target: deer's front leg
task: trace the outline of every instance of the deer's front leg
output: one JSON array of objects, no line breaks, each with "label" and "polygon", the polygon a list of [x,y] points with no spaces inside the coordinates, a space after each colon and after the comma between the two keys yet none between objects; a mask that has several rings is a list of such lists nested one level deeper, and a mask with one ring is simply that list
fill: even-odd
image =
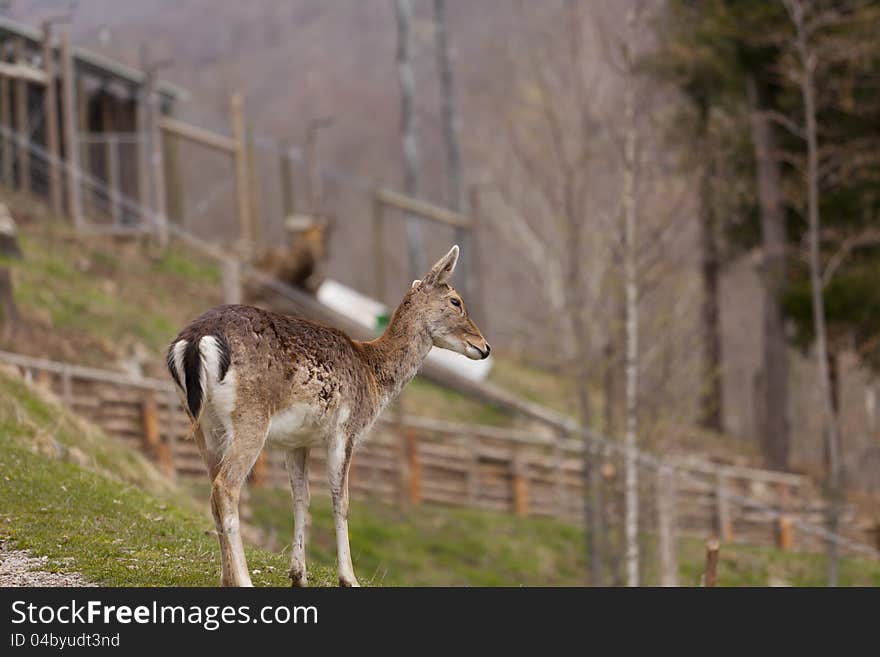
[{"label": "deer's front leg", "polygon": [[292,586],[297,587],[307,586],[307,574],[305,556],[305,551],[310,521],[309,513],[310,495],[308,477],[308,466],[309,448],[299,448],[286,453],[286,464],[291,486],[294,508],[294,531],[290,575]]},{"label": "deer's front leg", "polygon": [[328,448],[328,474],[333,508],[337,547],[338,576],[340,586],[355,587],[360,586],[354,574],[350,551],[348,527],[349,493],[348,483],[352,449],[354,441],[352,437],[340,434],[333,438]]}]

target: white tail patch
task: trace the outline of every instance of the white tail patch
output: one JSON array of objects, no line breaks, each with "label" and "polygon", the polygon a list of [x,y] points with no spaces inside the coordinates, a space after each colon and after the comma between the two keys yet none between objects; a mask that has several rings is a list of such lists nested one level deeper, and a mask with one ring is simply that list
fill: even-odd
[{"label": "white tail patch", "polygon": [[174,345],[173,352],[173,365],[175,369],[176,375],[181,387],[185,394],[186,390],[186,386],[185,373],[183,363],[184,354],[187,344],[188,344],[186,340],[180,340]]},{"label": "white tail patch", "polygon": [[219,378],[220,364],[219,365],[220,353],[220,348],[215,336],[207,335],[201,338],[199,342],[199,350],[202,366],[201,378],[204,395],[207,387],[206,383],[209,379],[215,383]]},{"label": "white tail patch", "polygon": [[233,366],[228,368],[222,381],[220,381],[221,357],[221,348],[216,338],[209,335],[201,338],[199,345],[199,350],[202,369],[200,378],[203,393],[202,410],[208,409],[213,420],[210,429],[205,436],[208,449],[221,457],[226,452],[231,441],[232,433],[231,415],[235,405],[237,376]]}]

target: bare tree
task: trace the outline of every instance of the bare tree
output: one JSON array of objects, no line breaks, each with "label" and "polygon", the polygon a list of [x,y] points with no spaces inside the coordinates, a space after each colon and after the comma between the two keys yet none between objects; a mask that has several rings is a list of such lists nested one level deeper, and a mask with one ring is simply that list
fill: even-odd
[{"label": "bare tree", "polygon": [[[803,103],[804,119],[804,133],[807,144],[807,166],[806,175],[809,251],[809,266],[819,388],[822,400],[823,431],[826,439],[829,468],[828,484],[829,496],[828,529],[836,533],[838,525],[838,504],[840,480],[839,435],[829,364],[823,289],[823,274],[820,256],[820,241],[821,221],[819,205],[819,156],[815,78],[818,56],[809,39],[819,23],[807,21],[807,8],[802,0],[783,0],[794,28],[793,46],[799,62],[798,81]],[[836,542],[828,540],[828,584],[835,587],[838,582],[839,557]]]},{"label": "bare tree", "polygon": [[[455,99],[455,90],[453,77],[451,49],[449,42],[445,0],[434,0],[434,16],[437,64],[441,87],[440,95],[443,129],[446,147],[447,191],[447,202],[450,208],[461,213],[464,209],[464,204],[461,159],[459,145],[459,124]],[[461,279],[466,296],[471,297],[473,290],[473,269],[470,265],[472,254],[470,248],[464,248],[459,266]],[[465,244],[467,237],[464,228],[455,228],[455,243]]]},{"label": "bare tree", "polygon": [[763,305],[763,368],[756,387],[762,409],[757,418],[760,445],[765,465],[777,469],[787,469],[790,449],[789,439],[788,404],[789,377],[788,356],[781,296],[785,281],[786,223],[783,203],[780,164],[777,158],[776,134],[765,110],[769,104],[765,83],[751,75],[746,79],[750,110],[750,129],[756,164],[756,176],[763,247],[763,278],[765,290],[765,301]]},{"label": "bare tree", "polygon": [[638,424],[638,383],[639,353],[638,306],[639,292],[637,262],[637,174],[638,128],[635,111],[635,79],[633,49],[637,19],[637,9],[632,5],[628,10],[626,18],[626,40],[624,44],[625,87],[623,112],[624,152],[623,189],[622,202],[624,213],[624,276],[625,298],[625,356],[626,404],[625,439],[626,454],[625,465],[625,546],[626,581],[628,586],[639,586],[639,564],[638,517],[639,511],[637,446]]},{"label": "bare tree", "polygon": [[446,145],[447,191],[447,202],[451,208],[458,212],[463,210],[464,204],[460,153],[459,146],[459,123],[456,113],[455,92],[451,62],[451,48],[449,42],[445,0],[434,0],[434,13],[437,65],[441,87],[441,108],[443,128]]},{"label": "bare tree", "polygon": [[[597,110],[594,59],[585,52],[584,22],[579,1],[565,0],[558,13],[546,18],[547,24],[528,36],[530,49],[518,52],[513,94],[507,91],[498,115],[504,122],[509,152],[492,164],[499,169],[494,181],[505,204],[502,216],[497,219],[497,235],[510,241],[531,268],[549,307],[548,320],[554,322],[555,349],[559,349],[572,385],[574,407],[581,426],[590,427],[594,421],[590,387],[596,361],[594,346],[603,342],[595,335],[602,325],[590,319],[598,315],[599,291],[608,262],[603,208],[619,202],[613,195],[613,177],[604,166],[594,166],[594,162],[606,162],[609,145],[603,138]],[[601,515],[602,495],[596,449],[585,439],[583,456],[585,528],[590,584],[603,584],[604,559],[600,548],[605,534]]]},{"label": "bare tree", "polygon": [[[412,62],[412,9],[410,0],[395,0],[395,10],[398,40],[397,55],[398,74],[401,93],[401,133],[404,174],[404,190],[407,195],[414,197],[418,195],[418,149],[416,133],[415,86]],[[408,216],[406,220],[406,234],[411,278],[418,277],[428,267],[424,261],[424,242],[421,222],[417,217]]]},{"label": "bare tree", "polygon": [[706,428],[719,432],[723,432],[723,400],[721,371],[722,363],[722,347],[720,317],[720,262],[717,232],[717,221],[712,188],[715,171],[710,132],[710,122],[711,106],[704,102],[698,108],[697,143],[702,155],[699,173],[699,191],[698,195],[701,241],[701,268],[702,288],[701,311],[703,355],[702,364],[702,387],[700,405],[700,423]]}]

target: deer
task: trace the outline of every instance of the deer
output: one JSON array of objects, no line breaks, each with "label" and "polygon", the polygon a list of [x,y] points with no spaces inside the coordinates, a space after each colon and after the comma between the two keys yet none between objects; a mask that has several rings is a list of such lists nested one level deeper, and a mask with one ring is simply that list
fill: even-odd
[{"label": "deer", "polygon": [[366,438],[385,407],[396,398],[417,373],[432,347],[452,350],[475,360],[489,358],[491,347],[469,315],[461,297],[449,282],[460,253],[456,244],[420,280],[414,280],[379,338],[360,342],[335,328],[245,305],[228,305],[212,308],[183,328],[167,351],[167,367],[193,426],[193,435],[211,480],[211,506],[221,553],[221,586],[252,586],[240,533],[239,503],[242,484],[265,446],[283,450],[293,501],[294,528],[289,575],[293,587],[307,586],[306,547],[310,519],[309,458],[310,449],[325,449],[336,538],[338,585],[359,586],[353,567],[348,533],[349,475],[354,450]]},{"label": "deer", "polygon": [[[290,236],[288,244],[272,247],[255,260],[253,264],[258,269],[288,284],[315,294],[322,281],[318,269],[328,255],[330,236],[335,223],[331,217],[324,217],[316,219],[307,217],[290,217],[286,223]],[[246,286],[244,297],[254,303],[262,300],[263,286]]]}]

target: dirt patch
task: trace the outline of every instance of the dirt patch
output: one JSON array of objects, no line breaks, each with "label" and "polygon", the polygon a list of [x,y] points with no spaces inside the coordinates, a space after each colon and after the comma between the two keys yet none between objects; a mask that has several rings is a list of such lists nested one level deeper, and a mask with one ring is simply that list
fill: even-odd
[{"label": "dirt patch", "polygon": [[54,573],[46,571],[48,564],[48,557],[31,557],[27,551],[19,550],[14,550],[0,542],[0,587],[72,587],[95,586],[78,573]]}]

